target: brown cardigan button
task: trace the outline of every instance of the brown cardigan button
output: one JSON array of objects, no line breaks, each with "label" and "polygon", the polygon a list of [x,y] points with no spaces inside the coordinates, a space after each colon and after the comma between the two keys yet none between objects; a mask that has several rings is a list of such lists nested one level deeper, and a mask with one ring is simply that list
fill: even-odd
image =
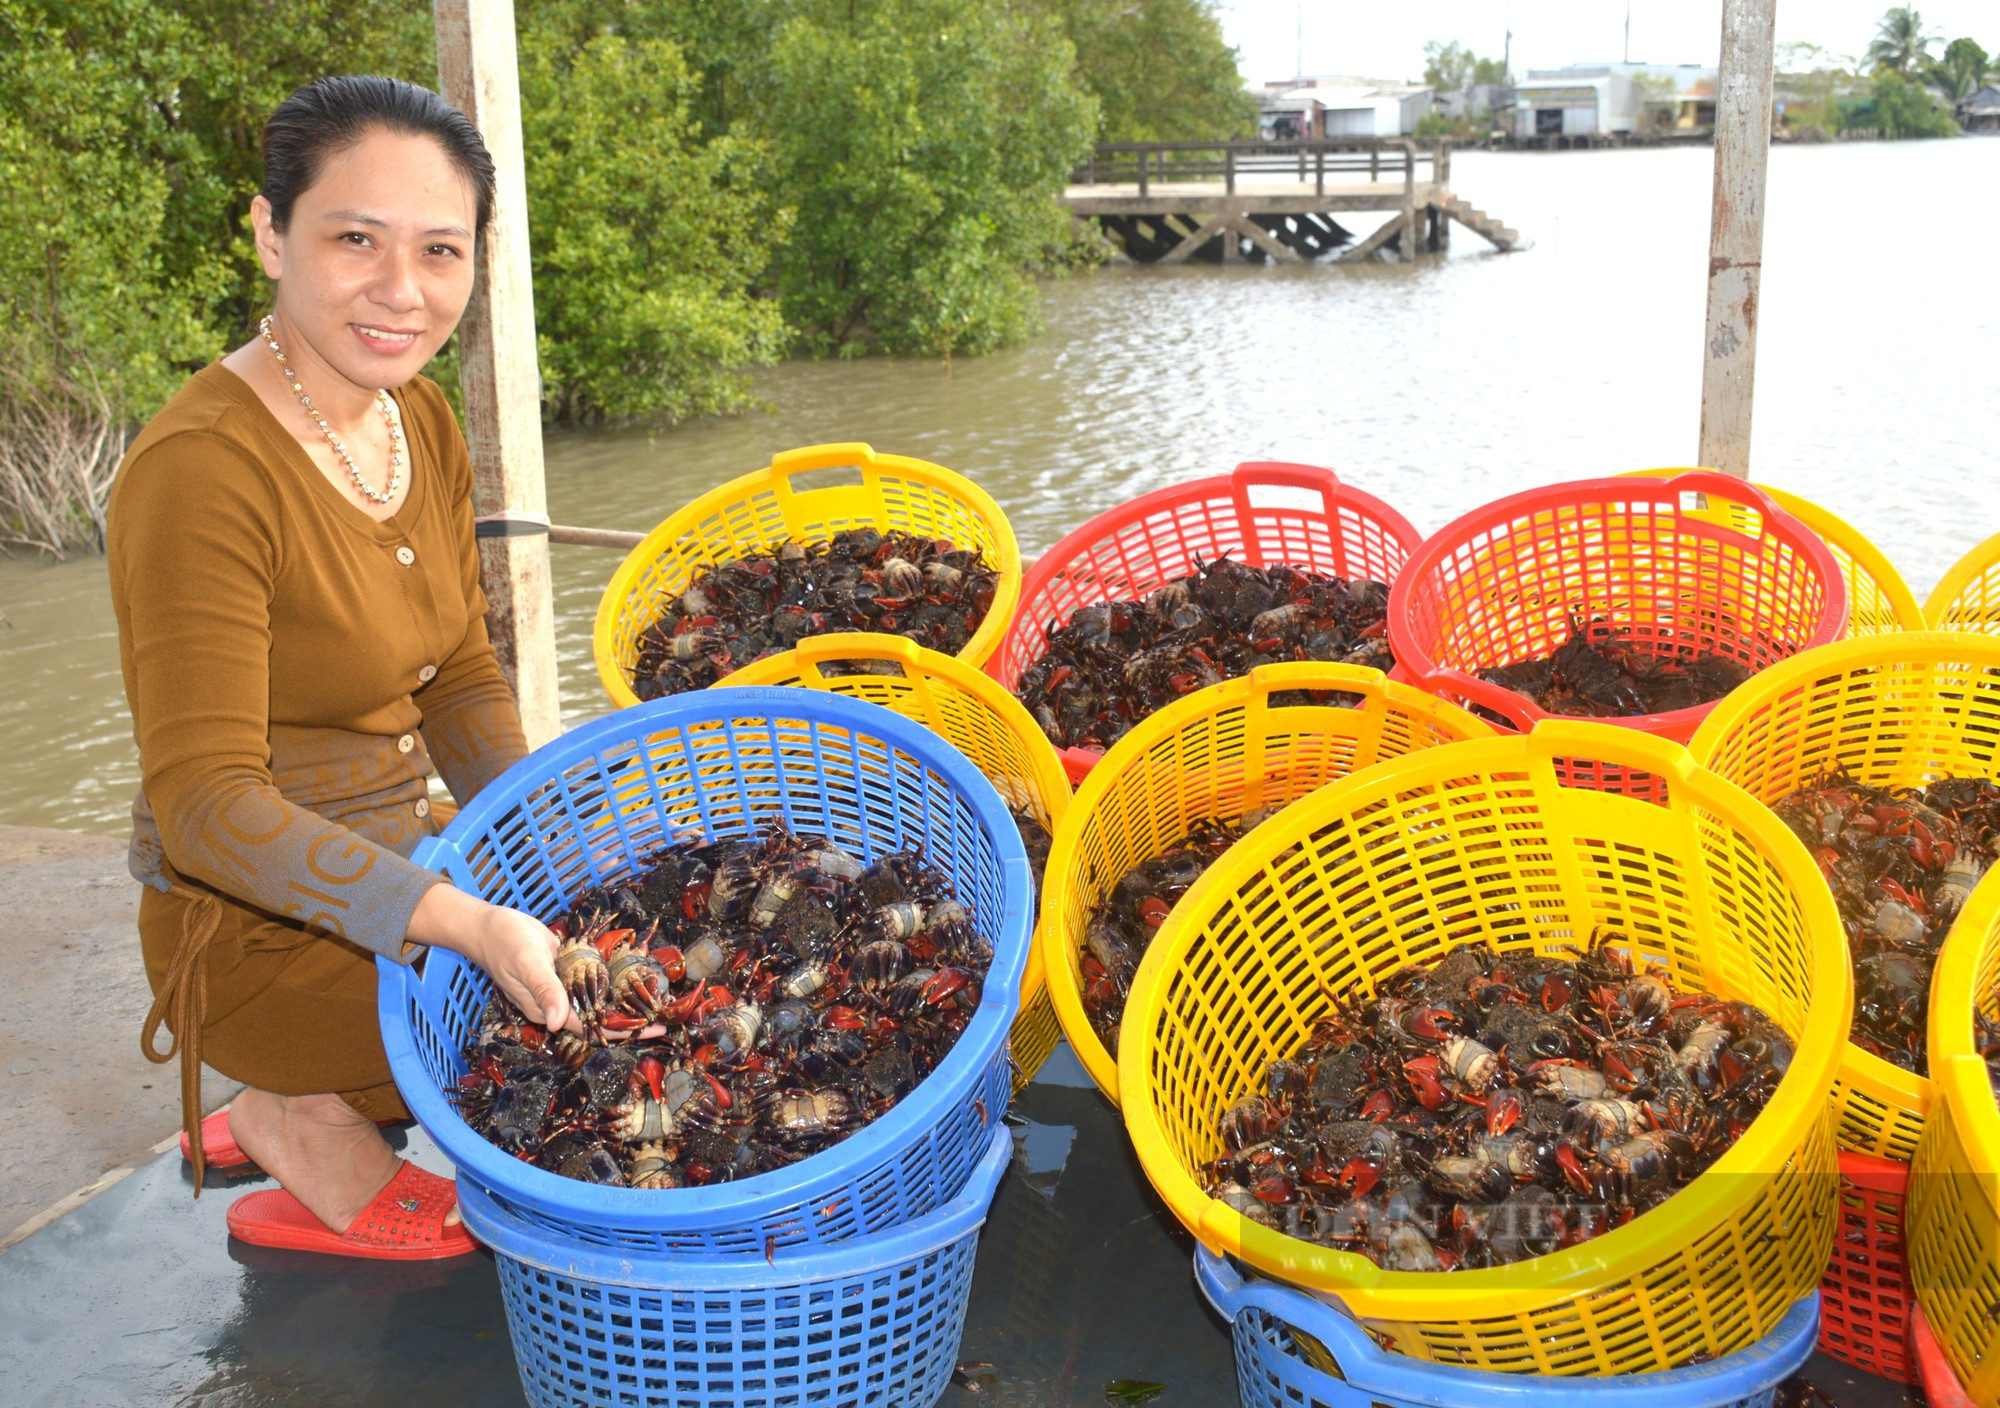
[{"label": "brown cardigan button", "polygon": [[402,565],[407,566],[412,565],[415,560],[414,550],[405,544],[398,547],[395,551],[396,560]]}]

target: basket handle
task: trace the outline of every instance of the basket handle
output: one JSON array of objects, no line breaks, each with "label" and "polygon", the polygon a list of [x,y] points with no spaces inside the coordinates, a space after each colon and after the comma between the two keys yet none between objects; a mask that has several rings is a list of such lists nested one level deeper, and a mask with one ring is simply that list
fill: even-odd
[{"label": "basket handle", "polygon": [[1461,696],[1470,703],[1480,705],[1506,718],[1518,732],[1528,732],[1540,722],[1554,717],[1520,694],[1452,667],[1441,667],[1426,672],[1419,678],[1412,672],[1409,683],[1428,691],[1446,690]]},{"label": "basket handle", "polygon": [[1284,487],[1316,493],[1321,497],[1320,512],[1332,513],[1340,485],[1338,477],[1332,469],[1300,463],[1277,461],[1246,461],[1238,464],[1230,475],[1232,490],[1239,516],[1246,519],[1252,510],[1250,491],[1259,487]]},{"label": "basket handle", "polygon": [[880,458],[871,446],[864,442],[840,442],[800,447],[775,454],[766,470],[773,490],[784,499],[806,491],[811,486],[795,486],[792,482],[794,478],[820,471],[841,468],[858,468],[866,482],[878,471]]},{"label": "basket handle", "polygon": [[1583,757],[1641,769],[1665,777],[1680,785],[1690,781],[1698,763],[1682,744],[1654,735],[1602,722],[1552,716],[1541,719],[1528,735],[1529,754],[1541,765],[1551,766],[1557,757]]},{"label": "basket handle", "polygon": [[1254,1307],[1281,1319],[1320,1340],[1337,1362],[1380,1354],[1369,1335],[1347,1309],[1332,1306],[1315,1296],[1259,1278],[1246,1278],[1230,1258],[1197,1245],[1193,1268],[1198,1288],[1221,1317],[1233,1324],[1241,1310]]},{"label": "basket handle", "polygon": [[1707,468],[1691,468],[1672,473],[1670,477],[1657,482],[1663,492],[1671,494],[1694,493],[1738,504],[1758,514],[1760,522],[1767,523],[1774,515],[1783,516],[1783,512],[1762,488],[1746,480]]},{"label": "basket handle", "polygon": [[919,653],[922,648],[909,638],[871,632],[864,636],[857,634],[833,634],[809,637],[801,641],[794,647],[798,664],[809,669],[812,679],[824,681],[819,666],[830,662],[860,658],[893,660],[902,666],[905,678],[914,678],[920,668]]}]

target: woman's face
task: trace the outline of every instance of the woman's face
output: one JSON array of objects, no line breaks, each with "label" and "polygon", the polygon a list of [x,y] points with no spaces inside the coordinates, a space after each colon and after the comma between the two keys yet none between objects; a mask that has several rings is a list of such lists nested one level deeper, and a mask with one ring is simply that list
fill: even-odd
[{"label": "woman's face", "polygon": [[472,293],[476,195],[434,139],[375,129],[356,144],[327,158],[315,183],[299,194],[284,232],[271,228],[269,204],[260,194],[252,204],[257,246],[267,275],[278,282],[276,309],[287,354],[302,372],[316,362],[362,389],[399,387],[421,371],[454,330]]}]

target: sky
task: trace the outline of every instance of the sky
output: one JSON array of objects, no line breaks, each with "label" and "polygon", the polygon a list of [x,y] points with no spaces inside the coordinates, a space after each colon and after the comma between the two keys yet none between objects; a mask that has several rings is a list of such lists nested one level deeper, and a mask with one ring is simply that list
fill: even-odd
[{"label": "sky", "polygon": [[[1348,74],[1389,79],[1420,79],[1426,40],[1458,41],[1482,56],[1500,57],[1507,28],[1513,29],[1513,71],[1622,58],[1627,5],[1621,0],[1414,0],[1400,5],[1350,0],[1217,0],[1226,37],[1237,49],[1244,77],[1252,84],[1290,78],[1297,70],[1301,24],[1305,74]],[[1634,61],[1715,65],[1719,45],[1721,0],[1630,0],[1630,56]],[[1850,59],[1864,51],[1888,0],[1779,0],[1775,39],[1815,43]],[[1993,0],[1919,0],[1925,26],[1941,31],[1945,40],[1968,33],[1990,51],[2000,47],[2000,6]]]}]

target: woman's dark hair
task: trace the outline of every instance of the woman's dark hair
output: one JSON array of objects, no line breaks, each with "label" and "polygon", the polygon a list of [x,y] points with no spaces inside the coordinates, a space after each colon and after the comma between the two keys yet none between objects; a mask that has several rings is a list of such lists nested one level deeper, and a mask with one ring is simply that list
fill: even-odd
[{"label": "woman's dark hair", "polygon": [[293,92],[268,119],[263,132],[264,170],[262,192],[272,207],[272,226],[282,233],[287,228],[297,197],[317,180],[327,159],[361,141],[373,129],[434,139],[476,194],[475,237],[483,235],[491,218],[496,186],[495,165],[476,127],[460,111],[436,93],[403,80],[374,76],[336,76],[319,79]]}]

